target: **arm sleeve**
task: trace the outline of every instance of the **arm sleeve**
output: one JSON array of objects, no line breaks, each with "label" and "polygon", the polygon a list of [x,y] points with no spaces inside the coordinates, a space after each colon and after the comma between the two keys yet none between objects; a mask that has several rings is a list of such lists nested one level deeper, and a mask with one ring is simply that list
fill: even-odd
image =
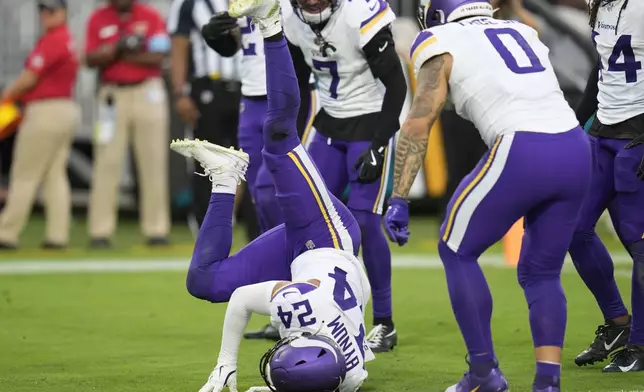
[{"label": "arm sleeve", "polygon": [[372,141],[372,145],[377,148],[388,145],[389,140],[400,128],[399,120],[400,114],[406,98],[407,90],[407,85],[400,59],[395,49],[395,45],[391,31],[387,26],[376,34],[363,48],[367,61],[374,76],[382,82],[386,89],[380,116],[379,126],[375,133]]},{"label": "arm sleeve", "polygon": [[227,364],[236,365],[238,357],[239,349],[243,334],[250,318],[253,313],[264,315],[270,315],[270,303],[273,289],[279,281],[269,281],[241,287],[236,290],[231,297],[225,315],[221,344],[218,361],[218,364]]},{"label": "arm sleeve", "polygon": [[29,57],[26,66],[26,70],[33,72],[37,75],[40,76],[45,73],[54,65],[66,57],[69,53],[67,42],[57,40],[55,41],[47,42],[47,45],[43,45],[41,50],[32,53]]},{"label": "arm sleeve", "polygon": [[363,48],[382,30],[393,22],[397,18],[386,0],[368,0],[365,2],[353,2],[355,3],[353,11],[356,15],[357,20],[361,20],[359,32],[360,35],[359,42],[360,47]]},{"label": "arm sleeve", "polygon": [[189,37],[194,25],[192,17],[192,6],[194,2],[190,0],[174,0],[171,5],[166,24],[167,30],[170,35],[177,35]]},{"label": "arm sleeve", "polygon": [[575,109],[575,113],[579,123],[583,126],[594,113],[597,110],[598,104],[597,98],[598,90],[599,60],[591,71],[584,93],[577,106]]},{"label": "arm sleeve", "polygon": [[90,53],[94,51],[98,48],[100,44],[99,35],[99,27],[96,20],[95,13],[90,18],[88,22],[86,27],[85,42],[85,54]]},{"label": "arm sleeve", "polygon": [[432,32],[428,30],[424,30],[417,35],[413,42],[410,52],[410,56],[414,70],[416,76],[423,64],[432,58],[449,52],[445,46],[445,43],[441,40]]},{"label": "arm sleeve", "polygon": [[300,106],[297,123],[298,133],[302,135],[306,127],[308,120],[311,103],[311,97],[310,80],[311,70],[305,60],[302,52],[300,48],[294,45],[289,40],[288,44],[293,62],[296,75],[298,80],[298,84],[300,91]]}]

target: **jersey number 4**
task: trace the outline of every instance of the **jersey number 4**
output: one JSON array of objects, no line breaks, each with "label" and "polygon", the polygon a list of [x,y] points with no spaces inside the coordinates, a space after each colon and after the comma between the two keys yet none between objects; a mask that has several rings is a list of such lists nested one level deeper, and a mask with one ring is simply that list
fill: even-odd
[{"label": "jersey number 4", "polygon": [[[633,83],[637,82],[637,71],[642,69],[642,63],[636,60],[633,48],[632,47],[632,35],[621,35],[617,41],[608,60],[608,72],[624,72],[626,83]],[[596,37],[600,34],[593,31],[592,35],[593,41],[596,47]],[[604,67],[600,59],[600,80]],[[618,61],[623,55],[623,62],[618,62]]]},{"label": "jersey number 4", "polygon": [[[490,28],[483,31],[496,50],[504,61],[506,65],[513,73],[520,74],[525,74],[536,73],[546,71],[537,55],[523,36],[517,30],[510,28]],[[523,53],[518,53],[519,51],[515,46],[512,50],[505,45],[501,38],[505,36],[514,40]],[[530,65],[520,66],[517,60],[518,55],[528,59]]]},{"label": "jersey number 4", "polygon": [[[333,293],[334,300],[341,310],[347,311],[357,306],[357,300],[351,287],[347,281],[347,272],[335,266],[334,272],[327,275],[336,281],[335,282]],[[313,312],[312,308],[308,300],[292,303],[293,311],[286,311],[278,305],[277,314],[286,329],[290,328],[292,324],[294,314],[295,314],[301,327],[311,326],[317,322],[316,318],[311,316]]]}]

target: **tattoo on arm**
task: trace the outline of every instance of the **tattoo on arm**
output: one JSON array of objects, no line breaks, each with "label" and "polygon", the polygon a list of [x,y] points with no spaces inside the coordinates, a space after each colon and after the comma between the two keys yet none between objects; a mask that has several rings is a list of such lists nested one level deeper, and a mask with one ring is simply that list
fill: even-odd
[{"label": "tattoo on arm", "polygon": [[443,107],[447,98],[448,86],[447,74],[448,74],[446,63],[451,63],[451,58],[449,54],[444,54],[431,59],[422,66],[418,74],[418,84],[411,109],[403,126],[397,143],[394,170],[394,183],[393,196],[406,198],[417,175],[424,161],[427,150],[430,130]]}]

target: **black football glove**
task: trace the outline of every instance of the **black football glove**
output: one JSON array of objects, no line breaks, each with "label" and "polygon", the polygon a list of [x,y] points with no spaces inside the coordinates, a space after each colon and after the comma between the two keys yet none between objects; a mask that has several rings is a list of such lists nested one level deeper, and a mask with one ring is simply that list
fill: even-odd
[{"label": "black football glove", "polygon": [[208,23],[203,26],[201,30],[202,36],[207,43],[220,39],[225,36],[229,35],[232,31],[238,27],[236,18],[230,16],[228,12],[221,12],[212,16]]},{"label": "black football glove", "polygon": [[139,52],[143,50],[145,46],[145,37],[138,35],[125,35],[120,38],[117,44],[117,49],[118,53],[122,54],[127,53],[135,53]]},{"label": "black football glove", "polygon": [[372,146],[360,155],[354,167],[355,170],[359,170],[358,178],[358,182],[363,183],[372,183],[381,178],[385,157],[384,155],[385,147],[377,147]]},{"label": "black football glove", "polygon": [[[644,144],[644,135],[641,135],[633,140],[625,146],[625,149],[628,149],[633,148],[639,145]],[[636,175],[640,180],[644,180],[644,156],[639,167],[638,167]]]}]

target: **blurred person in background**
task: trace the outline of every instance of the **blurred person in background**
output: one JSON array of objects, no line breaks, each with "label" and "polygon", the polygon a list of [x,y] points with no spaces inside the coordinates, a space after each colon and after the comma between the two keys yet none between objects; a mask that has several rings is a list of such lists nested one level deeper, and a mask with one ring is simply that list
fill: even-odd
[{"label": "blurred person in background", "polygon": [[110,0],[108,4],[99,8],[92,13],[87,24],[86,39],[86,62],[89,67],[97,69],[99,74],[98,115],[94,141],[94,166],[89,213],[89,232],[92,248],[109,248],[116,228],[118,202],[117,197],[118,186],[129,141],[133,142],[140,189],[140,215],[142,232],[150,246],[167,245],[170,226],[167,141],[169,137],[168,108],[165,88],[161,78],[163,62],[170,48],[170,40],[166,32],[164,19],[153,7],[134,0]]},{"label": "blurred person in background", "polygon": [[[172,93],[177,114],[192,131],[192,135],[185,135],[225,146],[237,146],[237,132],[241,95],[241,87],[238,57],[226,58],[209,48],[201,35],[201,30],[208,22],[213,15],[227,11],[228,0],[173,0],[168,14],[167,28],[171,37],[171,71]],[[208,190],[211,186],[208,178],[197,176],[192,180],[193,196],[193,212],[197,227],[201,225],[209,204]],[[238,200],[244,194],[238,191]]]},{"label": "blurred person in background", "polygon": [[67,26],[67,0],[38,0],[38,8],[41,27],[44,33],[27,59],[23,72],[2,92],[1,101],[18,101],[26,105],[24,119],[17,136],[11,169],[8,200],[0,216],[0,249],[12,249],[17,247],[20,234],[25,227],[35,199],[38,188],[42,185],[47,223],[43,247],[53,249],[63,248],[68,244],[71,215],[71,192],[67,170],[67,163],[74,134],[80,118],[80,112],[72,97],[79,67],[79,63],[73,37]]}]

